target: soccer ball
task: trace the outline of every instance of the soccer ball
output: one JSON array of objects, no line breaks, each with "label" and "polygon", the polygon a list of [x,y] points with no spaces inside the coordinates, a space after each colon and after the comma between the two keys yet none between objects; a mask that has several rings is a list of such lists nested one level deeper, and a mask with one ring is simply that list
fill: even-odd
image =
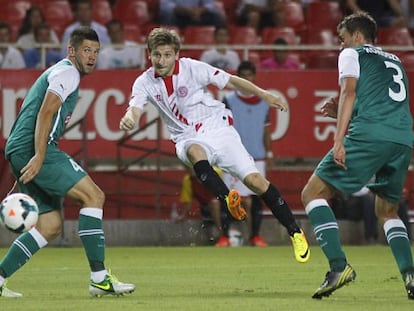
[{"label": "soccer ball", "polygon": [[230,245],[233,247],[239,247],[243,245],[243,234],[238,229],[232,228],[228,230]]},{"label": "soccer ball", "polygon": [[7,229],[13,232],[18,233],[26,232],[35,226],[37,222],[38,218],[39,212],[37,204],[29,195],[22,193],[15,193],[8,196],[1,202],[0,207],[0,220]]}]

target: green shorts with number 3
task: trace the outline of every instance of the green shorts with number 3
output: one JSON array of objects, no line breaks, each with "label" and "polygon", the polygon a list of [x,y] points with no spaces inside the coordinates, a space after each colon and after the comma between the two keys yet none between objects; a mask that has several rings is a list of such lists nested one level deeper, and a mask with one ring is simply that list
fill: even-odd
[{"label": "green shorts with number 3", "polygon": [[[78,183],[87,174],[80,165],[75,162],[69,155],[57,148],[49,146],[42,166],[39,172],[33,180],[26,184],[18,183],[19,191],[26,193],[33,197],[36,201],[39,207],[40,214],[62,207],[62,199],[72,187]],[[12,154],[9,160],[12,171],[17,180],[21,175],[20,171],[28,162],[32,156],[21,152],[21,154]]]}]

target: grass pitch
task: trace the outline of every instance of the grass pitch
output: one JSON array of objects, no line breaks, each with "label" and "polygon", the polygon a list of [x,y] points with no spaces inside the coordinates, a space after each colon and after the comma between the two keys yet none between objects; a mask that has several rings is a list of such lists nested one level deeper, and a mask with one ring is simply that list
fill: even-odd
[{"label": "grass pitch", "polygon": [[[290,310],[294,311],[311,310],[348,310],[414,310],[414,302],[407,299],[403,283],[388,247],[384,246],[356,247],[344,247],[350,262],[356,270],[357,278],[354,283],[339,290],[330,297],[322,300],[310,299],[313,292],[323,280],[327,269],[326,260],[317,246],[313,246],[310,262],[303,264],[295,263],[291,247],[285,246],[263,248],[242,247],[238,248],[192,247],[132,247],[128,248],[114,247],[108,248],[106,262],[121,281],[135,283],[138,287],[133,294],[122,297],[112,297],[93,298],[89,296],[88,290],[89,268],[82,248],[47,248],[42,250],[27,264],[10,279],[8,285],[11,289],[24,293],[23,299],[8,299],[0,298],[0,310],[88,310],[116,310],[169,310],[185,310],[241,311]],[[5,255],[6,249],[1,248],[0,256]]]}]

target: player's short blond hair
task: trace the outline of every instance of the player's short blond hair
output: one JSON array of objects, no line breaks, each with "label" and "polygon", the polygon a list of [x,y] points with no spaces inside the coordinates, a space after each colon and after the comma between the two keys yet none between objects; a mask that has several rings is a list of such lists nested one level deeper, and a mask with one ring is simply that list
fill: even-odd
[{"label": "player's short blond hair", "polygon": [[174,47],[175,52],[178,52],[180,49],[180,44],[181,44],[179,35],[178,34],[175,30],[164,28],[155,28],[149,33],[147,43],[148,50],[150,53],[159,46],[162,45],[170,45]]}]

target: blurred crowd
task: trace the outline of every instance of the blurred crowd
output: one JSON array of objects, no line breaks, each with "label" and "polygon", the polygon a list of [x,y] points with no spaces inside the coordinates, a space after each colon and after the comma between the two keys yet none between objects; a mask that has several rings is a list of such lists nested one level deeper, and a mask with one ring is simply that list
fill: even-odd
[{"label": "blurred crowd", "polygon": [[[235,70],[241,60],[251,60],[259,70],[266,70],[316,68],[336,68],[337,50],[336,25],[344,15],[361,10],[370,12],[382,29],[377,44],[412,46],[414,0],[339,0],[335,1],[321,0],[127,0],[4,0],[0,14],[0,68],[7,69],[37,68],[50,66],[60,58],[65,56],[68,36],[73,29],[82,25],[90,26],[97,31],[103,48],[98,66],[99,69],[128,68],[146,68],[144,45],[146,36],[152,28],[159,26],[167,26],[176,30],[181,36],[185,45],[210,45],[207,49],[185,49],[181,55],[204,60],[227,70]],[[295,50],[294,45],[305,44],[332,46],[332,50],[319,50],[305,51]],[[224,45],[252,45],[272,45],[267,50],[243,49],[229,49],[217,46]],[[412,53],[401,53],[401,57],[405,58],[409,68],[414,65]],[[393,29],[393,33],[385,29]],[[14,43],[9,47],[6,43]]]}]

